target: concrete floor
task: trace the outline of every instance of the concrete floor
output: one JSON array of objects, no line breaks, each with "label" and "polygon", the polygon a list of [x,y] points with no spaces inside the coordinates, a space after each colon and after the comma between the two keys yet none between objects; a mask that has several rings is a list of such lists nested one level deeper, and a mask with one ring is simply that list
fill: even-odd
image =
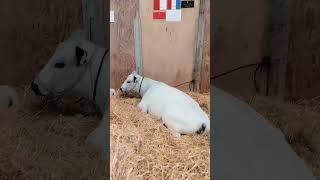
[{"label": "concrete floor", "polygon": [[213,107],[213,113],[212,133],[215,133],[212,137],[212,153],[215,159],[212,159],[213,179],[218,180],[311,180],[315,179],[312,174],[311,170],[307,167],[303,160],[297,155],[286,141],[281,131],[271,126],[266,119],[259,114],[244,102],[239,100],[233,96],[213,86],[211,88],[211,107]]}]

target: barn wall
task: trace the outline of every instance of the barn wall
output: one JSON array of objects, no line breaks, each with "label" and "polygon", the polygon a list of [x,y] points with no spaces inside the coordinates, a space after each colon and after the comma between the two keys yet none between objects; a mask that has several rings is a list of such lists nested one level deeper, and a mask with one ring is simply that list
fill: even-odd
[{"label": "barn wall", "polygon": [[[213,58],[211,65],[211,74],[216,75],[238,67],[244,65],[259,62],[262,55],[262,51],[263,37],[267,11],[266,4],[267,1],[263,0],[258,0],[254,1],[250,0],[222,0],[218,1],[213,1],[213,9],[211,10],[213,15],[213,40],[212,45],[214,54],[212,54]],[[255,92],[253,81],[254,67],[251,68],[243,69],[215,80],[214,82],[216,86],[222,88],[235,95],[249,95]]]},{"label": "barn wall", "polygon": [[142,38],[142,52],[143,70],[145,75],[174,86],[191,80],[192,78],[195,41],[196,25],[196,19],[198,18],[199,6],[199,1],[195,1],[195,8],[186,9],[182,9],[182,21],[177,23],[167,22],[164,20],[153,20],[153,1],[147,0],[141,0],[140,6],[140,10]]},{"label": "barn wall", "polygon": [[320,22],[320,0],[310,0],[306,1],[300,0],[296,0],[295,8],[295,12],[293,21],[292,32],[292,37],[290,42],[288,70],[288,82],[287,80],[288,97],[291,99],[307,98],[311,98],[319,95],[320,89]]},{"label": "barn wall", "polygon": [[115,11],[115,22],[110,24],[110,88],[119,88],[120,86],[127,76],[129,74],[135,69],[135,58],[134,35],[134,21],[137,4],[138,0],[128,0],[124,2],[122,1],[111,0],[110,9]]},{"label": "barn wall", "polygon": [[59,0],[52,1],[44,0],[33,0],[27,1],[9,0],[5,0],[0,2],[0,19],[1,23],[0,28],[0,52],[1,56],[0,60],[1,64],[0,69],[0,84],[6,84],[17,85],[23,83],[29,83],[38,72],[43,64],[47,62],[55,49],[57,43],[68,37],[71,32],[76,29],[81,28],[82,22],[82,9],[81,0],[67,0],[69,1]]}]

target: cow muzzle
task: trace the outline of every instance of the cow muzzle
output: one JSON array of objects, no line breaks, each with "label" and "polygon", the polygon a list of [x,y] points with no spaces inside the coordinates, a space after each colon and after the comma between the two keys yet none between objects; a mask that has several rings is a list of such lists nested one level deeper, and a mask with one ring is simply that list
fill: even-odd
[{"label": "cow muzzle", "polygon": [[37,95],[43,95],[41,93],[38,85],[32,81],[31,86],[32,91]]}]

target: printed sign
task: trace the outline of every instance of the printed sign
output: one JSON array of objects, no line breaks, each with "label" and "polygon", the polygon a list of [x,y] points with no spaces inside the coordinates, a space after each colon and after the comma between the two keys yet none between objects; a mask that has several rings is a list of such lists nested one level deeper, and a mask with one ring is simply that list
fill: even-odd
[{"label": "printed sign", "polygon": [[181,10],[167,10],[166,13],[166,21],[173,22],[181,21]]},{"label": "printed sign", "polygon": [[160,10],[175,9],[180,9],[181,7],[181,0],[154,0],[154,8],[152,9],[156,10]]},{"label": "printed sign", "polygon": [[154,0],[154,10],[160,10],[160,0]]},{"label": "printed sign", "polygon": [[181,8],[194,8],[194,1],[181,1]]},{"label": "printed sign", "polygon": [[115,22],[114,13],[114,11],[110,11],[110,22]]},{"label": "printed sign", "polygon": [[154,0],[154,5],[153,19],[166,19],[166,21],[181,21],[181,11],[179,11],[181,8],[181,0]]},{"label": "printed sign", "polygon": [[167,0],[160,0],[160,10],[166,10],[167,8]]},{"label": "printed sign", "polygon": [[166,19],[166,12],[164,11],[161,11],[157,12],[153,12],[153,19]]},{"label": "printed sign", "polygon": [[168,5],[167,9],[171,10],[180,9],[181,9],[181,0],[168,0],[167,6]]}]

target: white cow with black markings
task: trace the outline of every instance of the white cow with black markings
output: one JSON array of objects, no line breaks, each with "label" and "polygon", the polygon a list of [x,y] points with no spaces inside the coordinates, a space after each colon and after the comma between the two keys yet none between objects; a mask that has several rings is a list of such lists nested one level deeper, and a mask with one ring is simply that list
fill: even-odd
[{"label": "white cow with black markings", "polygon": [[164,125],[169,129],[170,129],[173,134],[178,137],[183,134],[202,134],[206,133],[210,131],[210,121],[207,115],[201,108],[197,102],[189,96],[183,92],[162,82],[156,81],[149,78],[138,75],[135,71],[130,74],[122,85],[119,91],[126,93],[132,91],[140,94],[142,98],[141,102],[138,104],[138,108],[145,112],[149,113],[153,115],[157,118],[163,121]]},{"label": "white cow with black markings", "polygon": [[109,76],[109,68],[107,63],[109,59],[109,51],[94,44],[86,40],[82,31],[76,31],[65,41],[59,44],[54,54],[49,61],[34,80],[31,85],[32,89],[36,95],[45,96],[59,96],[71,90],[76,93],[91,100],[96,104],[103,116],[102,122],[100,124],[94,131],[89,134],[86,140],[86,144],[94,147],[98,150],[102,150],[105,159],[108,153],[108,120],[109,114],[107,110],[106,104],[109,100],[109,97],[113,94],[109,93],[108,83]]}]

